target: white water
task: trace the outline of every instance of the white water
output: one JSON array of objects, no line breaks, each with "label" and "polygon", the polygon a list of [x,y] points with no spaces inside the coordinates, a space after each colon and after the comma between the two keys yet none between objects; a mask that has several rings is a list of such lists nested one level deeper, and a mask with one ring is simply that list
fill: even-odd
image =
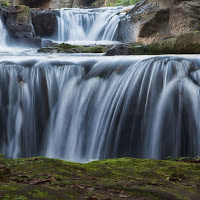
[{"label": "white water", "polygon": [[[98,159],[128,156],[144,158],[164,158],[168,156],[195,156],[200,155],[200,127],[199,123],[200,115],[200,59],[199,55],[187,56],[119,56],[115,57],[68,55],[64,54],[37,54],[34,49],[25,50],[10,48],[5,53],[7,34],[0,20],[0,34],[1,39],[0,48],[4,50],[0,52],[0,153],[11,158],[37,156],[38,155],[80,162],[85,162]],[[63,20],[62,31],[59,39],[69,42],[89,44],[93,42],[111,44],[118,21],[116,13],[120,11],[118,7],[109,14],[107,9],[93,10],[70,10],[68,19]],[[62,10],[63,19],[68,11]],[[74,24],[65,24],[67,20]],[[100,27],[95,26],[100,23]]]},{"label": "white water", "polygon": [[118,26],[120,19],[126,13],[120,12],[126,8],[120,7],[115,8],[111,8],[89,9],[64,9],[60,10],[60,17],[57,17],[58,21],[58,33],[57,42],[65,42],[73,44],[96,44],[98,41],[98,44],[107,44],[114,40],[114,36]]},{"label": "white water", "polygon": [[[147,158],[164,158],[170,155],[175,156],[195,156],[200,154],[200,127],[198,122],[200,105],[200,88],[197,83],[200,82],[200,56],[170,57],[159,56],[155,58],[151,56],[91,57],[54,55],[44,56],[9,56],[0,58],[0,150],[6,157],[17,157],[44,156],[80,162],[84,162],[97,159],[129,156]],[[192,64],[194,69],[188,76]]]},{"label": "white water", "polygon": [[7,45],[6,46],[7,36],[7,32],[5,28],[1,19],[0,17],[0,51],[3,47],[4,49]]}]

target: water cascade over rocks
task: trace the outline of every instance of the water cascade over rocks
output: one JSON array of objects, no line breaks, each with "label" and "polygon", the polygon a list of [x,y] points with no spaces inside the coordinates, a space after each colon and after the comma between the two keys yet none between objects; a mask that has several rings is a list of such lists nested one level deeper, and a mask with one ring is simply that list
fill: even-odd
[{"label": "water cascade over rocks", "polygon": [[[77,55],[47,54],[29,53],[23,52],[1,54],[0,61],[0,152],[7,157],[12,158],[38,156],[44,156],[80,162],[86,162],[92,160],[128,156],[144,158],[153,158],[160,159],[169,156],[196,156],[200,154],[200,56],[123,56],[113,57]],[[119,18],[119,8],[109,10],[105,9],[95,10],[60,10],[59,41],[96,41],[101,40],[113,41]],[[6,45],[6,32],[0,20],[0,49]]]},{"label": "water cascade over rocks", "polygon": [[121,17],[125,15],[125,12],[120,12],[125,9],[122,7],[117,7],[115,8],[110,8],[88,9],[63,9],[59,10],[59,16],[57,17],[58,25],[58,33],[57,40],[60,42],[69,42],[73,43],[78,42],[77,44],[83,44],[87,41],[88,42],[103,41],[108,43],[116,39],[114,37]]},{"label": "water cascade over rocks", "polygon": [[0,150],[6,157],[27,157],[39,155],[81,162],[97,159],[127,156],[151,158],[164,158],[170,155],[175,156],[194,156],[200,154],[200,126],[198,121],[200,105],[200,75],[199,71],[200,59],[192,59],[172,57],[152,57],[144,59],[136,57],[102,58],[79,57],[79,62],[73,57],[67,57],[60,61],[43,58],[26,60],[13,58],[12,61],[1,58],[0,67]]},{"label": "water cascade over rocks", "polygon": [[0,20],[0,50],[1,48],[6,46],[7,38],[7,32],[2,22],[1,17]]}]

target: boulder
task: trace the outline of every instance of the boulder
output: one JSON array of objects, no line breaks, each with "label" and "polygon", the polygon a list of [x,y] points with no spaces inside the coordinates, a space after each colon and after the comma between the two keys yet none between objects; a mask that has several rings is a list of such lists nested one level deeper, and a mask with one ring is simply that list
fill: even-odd
[{"label": "boulder", "polygon": [[99,45],[91,46],[74,45],[73,45],[65,43],[61,43],[63,44],[56,44],[51,47],[40,48],[38,51],[38,52],[43,53],[55,53],[53,52],[62,53],[103,53],[107,51],[110,46],[102,46],[104,45],[97,46]]},{"label": "boulder", "polygon": [[36,35],[42,37],[50,37],[54,35],[56,33],[57,29],[57,22],[56,13],[55,15],[54,11],[50,10],[35,9],[31,9],[31,12],[32,22]]},{"label": "boulder", "polygon": [[146,45],[138,46],[140,45],[135,45],[134,43],[126,44],[115,45],[115,46],[107,51],[106,56],[121,55],[150,55],[171,54],[199,54],[200,52],[200,32],[191,32],[183,34],[173,38],[169,38],[158,42]]},{"label": "boulder", "polygon": [[200,31],[200,1],[198,0],[142,0],[131,9],[123,18],[120,22],[117,35],[119,40],[125,42],[134,42],[144,44],[149,44],[153,42],[161,41],[166,37],[177,36],[183,33],[187,33],[193,31]]},{"label": "boulder", "polygon": [[25,45],[39,47],[41,46],[41,39],[38,37],[36,37],[32,24],[30,11],[29,7],[23,6],[24,5],[19,5],[17,6],[10,6],[2,9],[1,13],[3,21],[7,29],[10,39],[11,42],[17,44],[21,45]]},{"label": "boulder", "polygon": [[48,9],[50,6],[52,0],[11,0],[12,3],[23,5],[27,6],[31,8],[39,8]]}]

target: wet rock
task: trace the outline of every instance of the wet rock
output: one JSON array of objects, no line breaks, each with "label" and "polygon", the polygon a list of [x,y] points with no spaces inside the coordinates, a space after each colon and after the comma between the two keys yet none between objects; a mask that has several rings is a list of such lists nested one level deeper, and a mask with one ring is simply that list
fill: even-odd
[{"label": "wet rock", "polygon": [[25,45],[39,47],[41,46],[41,39],[38,37],[36,37],[32,24],[30,12],[30,10],[28,7],[21,5],[17,5],[19,6],[10,6],[2,9],[1,13],[3,21],[8,31],[8,33],[10,37],[10,42],[13,43],[21,45]]},{"label": "wet rock", "polygon": [[52,0],[21,0],[17,2],[19,3],[19,4],[27,6],[31,8],[39,8],[48,9],[50,6]]},{"label": "wet rock", "polygon": [[50,37],[54,35],[56,33],[57,29],[57,21],[56,14],[51,10],[47,10],[31,9],[31,12],[32,22],[36,35],[42,37]]},{"label": "wet rock", "polygon": [[55,52],[60,53],[104,53],[108,47],[109,46],[86,46],[76,45],[72,45],[64,43],[60,44],[58,44],[51,46],[53,47],[47,48],[40,48],[38,51],[38,52],[43,53],[51,53]]},{"label": "wet rock", "polygon": [[200,53],[200,32],[190,32],[188,33],[182,34],[176,37],[167,39],[154,43],[148,45],[144,45],[140,46],[133,43],[134,44],[125,44],[117,45],[107,51],[106,55],[108,56],[115,55],[146,55],[167,54],[196,54]]},{"label": "wet rock", "polygon": [[47,39],[43,39],[42,42],[42,48],[49,47],[47,48],[52,47],[53,47],[53,45],[57,44],[52,41]]}]

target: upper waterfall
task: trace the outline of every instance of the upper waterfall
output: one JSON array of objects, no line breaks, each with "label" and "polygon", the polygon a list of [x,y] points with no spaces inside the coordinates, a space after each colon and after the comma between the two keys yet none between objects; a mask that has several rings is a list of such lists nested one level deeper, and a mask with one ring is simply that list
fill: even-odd
[{"label": "upper waterfall", "polygon": [[88,9],[76,9],[78,8],[70,9],[63,9],[59,10],[59,17],[57,17],[58,23],[58,31],[57,40],[60,42],[66,42],[74,41],[71,43],[75,43],[75,41],[78,41],[78,44],[90,43],[91,41],[95,42],[100,41],[106,41],[106,43],[115,39],[114,37],[121,17],[126,13],[122,12],[125,8],[121,7],[116,7],[114,8],[110,8]]},{"label": "upper waterfall", "polygon": [[7,36],[7,32],[5,28],[1,19],[0,17],[0,48],[7,46],[6,45]]}]

